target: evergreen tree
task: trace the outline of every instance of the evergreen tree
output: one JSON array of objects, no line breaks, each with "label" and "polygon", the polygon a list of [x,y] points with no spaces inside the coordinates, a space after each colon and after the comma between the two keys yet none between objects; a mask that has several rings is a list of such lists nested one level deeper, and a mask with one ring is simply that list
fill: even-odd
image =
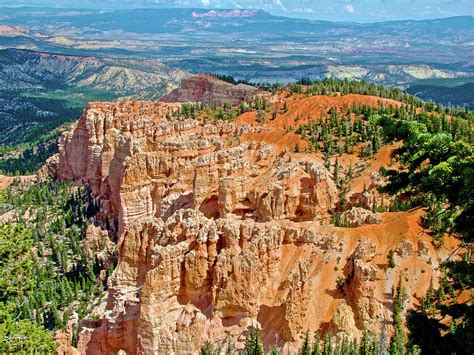
[{"label": "evergreen tree", "polygon": [[256,328],[252,327],[251,329],[250,327],[249,333],[246,338],[245,347],[245,354],[248,355],[263,355],[264,353],[263,342],[262,344],[260,333]]},{"label": "evergreen tree", "polygon": [[339,165],[338,158],[336,158],[335,163],[334,170],[334,174],[333,174],[336,185],[338,185],[339,181],[339,171],[340,167]]},{"label": "evergreen tree", "polygon": [[352,179],[353,175],[353,172],[352,163],[351,161],[348,168],[347,175],[348,179]]},{"label": "evergreen tree", "polygon": [[309,335],[309,331],[307,331],[305,337],[303,344],[299,352],[300,355],[311,355],[312,350],[311,345],[310,337]]},{"label": "evergreen tree", "polygon": [[402,314],[404,310],[404,304],[407,297],[406,292],[403,286],[402,277],[400,277],[396,290],[393,303],[393,323],[394,331],[389,350],[390,355],[402,355],[406,354],[406,350],[407,340]]},{"label": "evergreen tree", "polygon": [[320,346],[320,336],[318,332],[316,332],[316,333],[314,336],[313,346],[312,348],[311,355],[321,355]]},{"label": "evergreen tree", "polygon": [[214,355],[214,349],[210,341],[208,339],[200,350],[199,354],[202,355]]},{"label": "evergreen tree", "polygon": [[325,336],[322,355],[333,355],[333,346],[331,336],[328,334],[325,335]]}]

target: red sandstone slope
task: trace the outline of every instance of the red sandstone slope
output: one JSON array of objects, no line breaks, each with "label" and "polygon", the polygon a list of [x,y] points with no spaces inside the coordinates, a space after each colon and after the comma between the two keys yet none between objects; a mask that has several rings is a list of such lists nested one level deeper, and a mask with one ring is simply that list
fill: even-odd
[{"label": "red sandstone slope", "polygon": [[[316,117],[332,107],[342,108],[355,102],[378,106],[379,98],[357,95],[334,97],[307,97],[295,95],[285,98],[289,110],[264,123],[255,123],[255,112],[246,113],[232,122],[218,121],[213,123],[174,117],[178,104],[150,102],[91,103],[78,123],[62,140],[57,171],[61,179],[80,179],[91,186],[93,194],[101,201],[101,217],[114,227],[117,235],[118,265],[109,282],[108,292],[94,312],[95,320],[84,321],[80,326],[79,351],[91,354],[125,351],[131,354],[167,353],[196,353],[207,339],[218,346],[232,342],[240,348],[250,325],[261,328],[266,346],[277,342],[286,351],[294,350],[307,330],[328,332],[340,338],[345,334],[359,338],[365,328],[378,333],[391,317],[391,291],[402,276],[410,296],[409,307],[418,307],[418,296],[425,294],[432,278],[437,279],[440,263],[457,245],[449,238],[446,250],[436,250],[419,223],[421,209],[405,212],[375,214],[363,208],[380,199],[376,189],[382,182],[377,173],[380,166],[386,164],[393,146],[385,146],[368,162],[354,154],[343,154],[339,159],[345,168],[352,161],[355,176],[349,187],[348,198],[363,199],[363,207],[349,211],[349,221],[358,228],[338,228],[329,224],[329,212],[337,207],[341,192],[334,182],[333,160],[328,168],[320,153],[294,152],[294,145],[304,143],[292,129],[309,117]],[[395,269],[388,268],[387,256],[390,250],[395,251]],[[342,289],[337,286],[337,278],[343,278],[347,283]],[[273,100],[277,106],[284,102],[277,96]],[[368,191],[361,193],[364,181]]]},{"label": "red sandstone slope", "polygon": [[242,84],[234,85],[211,76],[203,74],[199,74],[183,79],[179,88],[175,89],[161,98],[160,101],[165,102],[214,102],[221,104],[227,102],[233,105],[250,101],[257,95],[268,95],[268,94],[252,86]]}]

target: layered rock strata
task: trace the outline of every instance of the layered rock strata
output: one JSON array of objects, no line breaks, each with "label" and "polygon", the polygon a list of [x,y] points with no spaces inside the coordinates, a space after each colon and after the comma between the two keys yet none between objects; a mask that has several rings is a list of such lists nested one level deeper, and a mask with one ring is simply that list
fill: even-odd
[{"label": "layered rock strata", "polygon": [[[409,307],[418,304],[414,294],[423,295],[439,266],[439,257],[418,223],[421,210],[375,215],[359,210],[347,213],[353,227],[365,223],[378,223],[354,228],[337,228],[329,224],[330,213],[339,203],[339,191],[323,160],[314,155],[289,153],[271,144],[250,140],[266,130],[261,126],[235,122],[202,123],[196,120],[170,118],[178,108],[177,104],[142,102],[92,103],[71,131],[62,137],[56,171],[61,179],[78,180],[88,184],[101,204],[100,219],[106,220],[117,237],[118,266],[110,279],[107,293],[94,313],[96,318],[81,323],[78,349],[83,354],[109,354],[124,351],[128,354],[197,353],[206,340],[223,347],[230,342],[240,349],[250,326],[260,327],[266,346],[275,344],[286,352],[293,352],[307,330],[325,332],[341,337],[346,333],[359,338],[365,328],[378,333],[390,323],[393,285],[402,277],[410,296]],[[390,250],[395,251],[396,268],[388,269],[387,256]]]},{"label": "layered rock strata", "polygon": [[236,105],[242,102],[249,102],[257,96],[268,96],[269,94],[252,86],[244,84],[239,84],[235,85],[204,74],[198,74],[183,79],[179,88],[177,88],[160,98],[160,101],[167,102],[214,102],[220,104],[228,103]]}]

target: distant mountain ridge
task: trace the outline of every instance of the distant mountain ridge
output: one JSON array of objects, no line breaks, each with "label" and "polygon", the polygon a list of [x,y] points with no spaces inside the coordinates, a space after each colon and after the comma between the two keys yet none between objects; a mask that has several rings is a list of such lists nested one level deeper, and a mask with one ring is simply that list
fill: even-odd
[{"label": "distant mountain ridge", "polygon": [[[156,98],[175,87],[182,75],[172,70],[178,70],[196,74],[206,72],[232,76],[238,80],[259,83],[292,83],[304,78],[315,79],[331,78],[368,81],[383,85],[406,87],[419,80],[434,79],[450,79],[474,77],[473,54],[474,16],[463,16],[426,20],[407,20],[373,23],[335,22],[275,16],[261,10],[174,8],[99,11],[90,9],[24,8],[3,8],[0,20],[0,48],[30,49],[38,52],[57,53],[71,56],[96,58],[86,66],[94,72],[87,78],[67,78],[73,86],[105,90],[110,83],[119,94],[143,98]],[[449,91],[447,96],[437,94],[437,99],[446,104],[454,100]],[[20,84],[31,87],[33,73],[27,71],[26,80]],[[14,84],[25,76],[14,74]],[[163,80],[171,77],[171,85],[167,87]],[[8,74],[4,82],[11,86]],[[164,64],[167,68],[161,68],[156,62]],[[471,102],[463,99],[460,104]]]},{"label": "distant mountain ridge", "polygon": [[71,56],[16,49],[5,49],[0,51],[0,86],[3,90],[59,88],[71,86],[78,88],[84,88],[106,92],[112,92],[119,95],[130,95],[139,94],[142,98],[146,92],[149,98],[157,98],[177,85],[186,73],[178,69],[171,69],[158,61],[148,60],[140,60]]},{"label": "distant mountain ridge", "polygon": [[[191,73],[212,72],[251,82],[294,82],[304,77],[319,79],[330,77],[341,79],[364,80],[387,85],[405,86],[414,81],[424,79],[473,77],[472,52],[474,33],[474,19],[471,15],[420,21],[409,20],[372,23],[338,22],[292,18],[272,15],[261,10],[211,9],[185,8],[117,10],[103,11],[87,9],[17,8],[2,8],[1,26],[7,26],[0,34],[0,48],[16,48],[78,56],[125,58],[127,60],[156,60],[172,68],[178,68]],[[118,63],[119,68],[129,64]]]}]

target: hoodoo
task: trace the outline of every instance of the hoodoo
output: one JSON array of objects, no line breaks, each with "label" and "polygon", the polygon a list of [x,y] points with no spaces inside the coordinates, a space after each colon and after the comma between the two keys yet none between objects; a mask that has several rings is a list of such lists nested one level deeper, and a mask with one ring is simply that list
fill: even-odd
[{"label": "hoodoo", "polygon": [[[416,295],[425,294],[432,279],[437,280],[440,260],[453,250],[436,251],[418,220],[424,211],[418,209],[402,212],[373,212],[373,205],[383,205],[383,195],[376,190],[384,183],[378,172],[379,167],[390,162],[390,153],[397,145],[384,145],[369,159],[347,152],[331,158],[310,149],[304,134],[296,133],[312,122],[310,118],[331,112],[343,114],[348,107],[400,106],[394,101],[356,94],[334,97],[294,95],[284,91],[270,97],[257,99],[259,109],[236,113],[237,119],[212,119],[212,114],[200,105],[138,101],[91,103],[75,126],[62,138],[56,171],[62,180],[80,180],[87,184],[100,204],[100,217],[114,230],[118,266],[109,280],[107,293],[93,313],[94,320],[84,320],[80,326],[78,348],[83,353],[112,353],[122,350],[129,354],[174,353],[196,353],[208,341],[222,348],[231,343],[240,350],[251,327],[260,329],[264,343],[294,354],[307,331],[327,333],[340,340],[347,336],[359,339],[366,329],[379,335],[392,317],[393,290],[402,278],[408,295],[408,307],[418,306]],[[334,211],[339,211],[346,227],[334,226]],[[199,112],[198,118],[185,117],[192,108]],[[390,253],[395,264],[389,267],[387,257]]]}]

